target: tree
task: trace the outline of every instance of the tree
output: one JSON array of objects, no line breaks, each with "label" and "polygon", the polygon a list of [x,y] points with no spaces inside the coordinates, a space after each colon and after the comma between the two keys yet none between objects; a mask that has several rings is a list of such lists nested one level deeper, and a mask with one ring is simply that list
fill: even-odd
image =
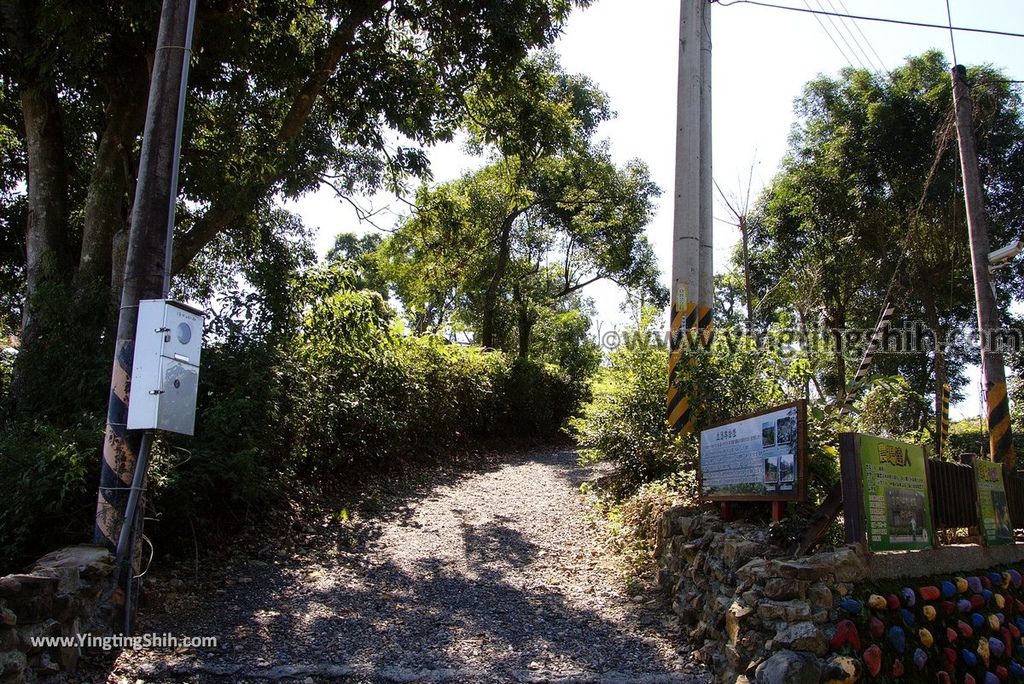
[{"label": "tree", "polygon": [[[882,355],[875,360],[883,372],[904,375],[919,392],[930,382],[936,391],[948,378],[955,387],[965,382],[960,369],[970,353],[962,347],[942,349],[950,331],[972,325],[973,298],[958,163],[950,137],[951,88],[947,65],[940,53],[932,51],[911,59],[888,75],[846,68],[838,78],[821,77],[809,83],[800,99],[789,151],[780,171],[760,199],[752,220],[756,226],[751,247],[752,279],[762,298],[772,291],[771,314],[794,310],[800,322],[820,320],[827,330],[873,329],[891,278],[896,277],[895,297],[900,314],[893,327],[921,319],[937,337],[938,349],[929,365],[926,355]],[[1008,227],[1024,187],[1024,131],[1020,99],[998,72],[986,66],[969,70],[978,109],[976,121],[995,242],[1008,237]],[[836,351],[824,386],[841,396],[848,378],[843,351]],[[1021,289],[1020,273],[1013,273],[1002,282],[1004,297]]]},{"label": "tree", "polygon": [[454,317],[485,347],[511,347],[507,334],[515,326],[521,353],[529,353],[531,331],[538,314],[597,280],[612,279],[628,289],[645,289],[664,299],[652,250],[644,233],[658,192],[644,163],[635,160],[619,167],[612,160],[607,145],[591,141],[599,123],[610,116],[606,97],[585,77],[565,73],[551,53],[541,53],[523,63],[514,76],[496,80],[485,75],[468,96],[469,148],[491,155],[492,163],[449,183],[421,187],[416,198],[416,210],[385,243],[387,270],[416,328],[439,327]]},{"label": "tree", "polygon": [[[572,7],[588,4],[589,0],[528,0],[520,2],[481,0],[330,0],[311,4],[279,0],[202,0],[197,14],[194,58],[182,156],[182,193],[172,269],[180,274],[206,246],[224,236],[234,239],[243,225],[280,196],[294,197],[329,182],[342,196],[400,184],[405,174],[426,174],[428,163],[419,145],[450,139],[463,118],[466,92],[483,71],[499,79],[535,48],[551,44]],[[82,328],[86,346],[102,346],[111,303],[117,301],[139,138],[144,114],[158,8],[151,3],[2,0],[0,7],[0,69],[6,85],[0,103],[0,153],[14,162],[0,170],[0,216],[21,228],[24,262],[16,267],[5,245],[0,245],[5,262],[0,274],[14,272],[25,286],[19,367],[27,397],[45,377],[31,374],[31,359],[60,357],[54,341],[71,329]],[[83,301],[100,301],[108,314],[84,316],[80,327],[65,325]],[[23,201],[11,190],[27,183]],[[9,144],[12,130],[20,144],[15,152]],[[412,142],[399,145],[389,142],[393,135]]]}]

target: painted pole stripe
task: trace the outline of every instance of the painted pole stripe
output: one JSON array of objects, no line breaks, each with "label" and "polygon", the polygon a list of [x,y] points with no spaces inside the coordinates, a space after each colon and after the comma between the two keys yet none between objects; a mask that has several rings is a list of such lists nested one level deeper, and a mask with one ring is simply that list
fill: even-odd
[{"label": "painted pole stripe", "polygon": [[669,375],[669,384],[667,396],[667,413],[669,429],[675,432],[693,432],[692,413],[689,400],[684,394],[676,379],[676,372],[682,357],[682,344],[685,336],[697,327],[699,320],[697,304],[687,302],[685,307],[674,303],[670,334]]},{"label": "painted pole stripe", "polygon": [[1007,389],[1005,383],[998,383],[990,386],[986,393],[987,414],[990,437],[990,450],[995,460],[1003,463],[1005,468],[1014,469],[1016,462],[1016,457],[1012,437]]},{"label": "painted pole stripe", "polygon": [[840,409],[840,415],[846,415],[852,408],[856,398],[856,392],[867,376],[875,354],[880,346],[884,335],[889,325],[895,311],[895,306],[887,299],[883,306],[882,313],[876,325],[871,338],[856,372],[847,390],[845,399]]},{"label": "painted pole stripe", "polygon": [[134,352],[134,344],[127,340],[118,340],[116,354],[111,376],[111,388],[101,465],[100,482],[94,537],[94,541],[113,550],[116,546],[122,524],[138,446],[138,438],[128,432],[126,428],[130,387],[130,373]]}]

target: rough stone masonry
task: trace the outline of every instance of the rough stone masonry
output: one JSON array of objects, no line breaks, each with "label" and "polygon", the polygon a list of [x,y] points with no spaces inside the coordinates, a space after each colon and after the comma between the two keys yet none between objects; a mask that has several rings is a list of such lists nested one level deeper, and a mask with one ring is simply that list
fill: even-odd
[{"label": "rough stone masonry", "polygon": [[23,573],[0,577],[0,684],[18,684],[34,682],[40,676],[75,670],[81,651],[75,646],[45,648],[31,643],[40,637],[64,637],[77,638],[79,634],[108,635],[111,622],[111,596],[114,557],[104,548],[83,545],[63,548],[41,558]]}]

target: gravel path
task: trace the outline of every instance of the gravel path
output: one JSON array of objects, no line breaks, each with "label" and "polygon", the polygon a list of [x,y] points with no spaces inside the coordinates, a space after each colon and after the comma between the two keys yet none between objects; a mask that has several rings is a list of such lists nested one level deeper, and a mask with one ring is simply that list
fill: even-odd
[{"label": "gravel path", "polygon": [[675,624],[653,592],[630,598],[615,557],[605,550],[577,488],[595,473],[577,466],[575,451],[552,450],[512,456],[489,469],[443,480],[384,504],[379,512],[364,519],[326,521],[302,543],[305,556],[263,550],[264,558],[240,562],[229,575],[231,584],[209,595],[183,594],[169,604],[167,613],[146,616],[140,632],[219,636],[217,649],[153,650],[121,653],[110,674],[112,680],[254,681],[293,678],[302,681],[449,681],[456,682],[539,681],[708,682],[706,671],[691,663]]}]

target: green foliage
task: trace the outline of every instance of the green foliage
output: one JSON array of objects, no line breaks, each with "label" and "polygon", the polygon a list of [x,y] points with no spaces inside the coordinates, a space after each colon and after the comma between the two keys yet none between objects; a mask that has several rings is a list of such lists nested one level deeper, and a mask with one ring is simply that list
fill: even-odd
[{"label": "green foliage", "polygon": [[855,405],[858,431],[889,438],[916,442],[921,441],[928,427],[927,422],[930,415],[929,401],[920,393],[915,391],[903,376],[880,376],[872,379],[869,386]]},{"label": "green foliage", "polygon": [[[970,282],[970,257],[959,176],[948,64],[940,52],[930,51],[908,59],[889,74],[847,68],[835,77],[821,76],[808,83],[798,101],[789,152],[749,218],[752,293],[761,329],[781,320],[805,330],[819,324],[826,339],[835,331],[872,329],[894,273],[898,279],[891,294],[898,309],[893,329],[920,320],[942,340],[952,331],[962,330],[973,323],[973,288]],[[1024,129],[1020,95],[994,68],[983,66],[968,69],[993,245],[1010,241],[1021,200],[1024,162],[1020,144]],[[903,376],[917,393],[930,394],[947,379],[956,391],[966,380],[962,371],[974,354],[963,345],[951,346],[943,360],[929,354],[879,354],[874,361],[882,374]],[[851,356],[839,352],[811,357],[817,387],[828,397],[839,396],[851,373]],[[1002,300],[1023,287],[1019,269],[1006,269],[997,276]],[[907,429],[920,429],[921,419],[914,416]]]},{"label": "green foliage", "polygon": [[[190,520],[231,530],[279,501],[300,482],[326,488],[372,471],[383,471],[409,460],[496,439],[533,441],[557,438],[566,419],[579,407],[581,387],[555,366],[519,360],[503,353],[456,345],[434,336],[409,336],[402,329],[393,310],[374,291],[353,289],[351,274],[337,263],[297,275],[289,288],[295,310],[301,312],[296,327],[284,335],[262,335],[259,328],[238,329],[221,322],[213,327],[230,331],[230,342],[212,344],[204,353],[196,436],[185,444],[193,456],[179,468],[157,468],[154,505],[162,512],[162,534],[189,528]],[[181,461],[181,452],[169,451],[169,460]]]},{"label": "green foliage", "polygon": [[618,466],[614,487],[618,494],[626,495],[644,483],[681,469],[695,468],[696,444],[691,438],[672,435],[667,429],[665,413],[665,396],[668,355],[666,349],[651,342],[657,338],[655,321],[652,310],[647,310],[637,328],[626,335],[625,344],[610,353],[607,366],[600,369],[594,384],[592,401],[585,405],[582,416],[570,421],[577,432],[583,461],[610,460]]},{"label": "green foliage", "polygon": [[50,550],[70,538],[83,539],[83,522],[95,509],[95,486],[98,476],[103,420],[97,414],[77,414],[66,418],[61,427],[43,420],[12,422],[0,428],[0,479],[5,493],[0,502],[0,572],[10,571],[30,560],[24,554],[26,549],[36,552]]}]

